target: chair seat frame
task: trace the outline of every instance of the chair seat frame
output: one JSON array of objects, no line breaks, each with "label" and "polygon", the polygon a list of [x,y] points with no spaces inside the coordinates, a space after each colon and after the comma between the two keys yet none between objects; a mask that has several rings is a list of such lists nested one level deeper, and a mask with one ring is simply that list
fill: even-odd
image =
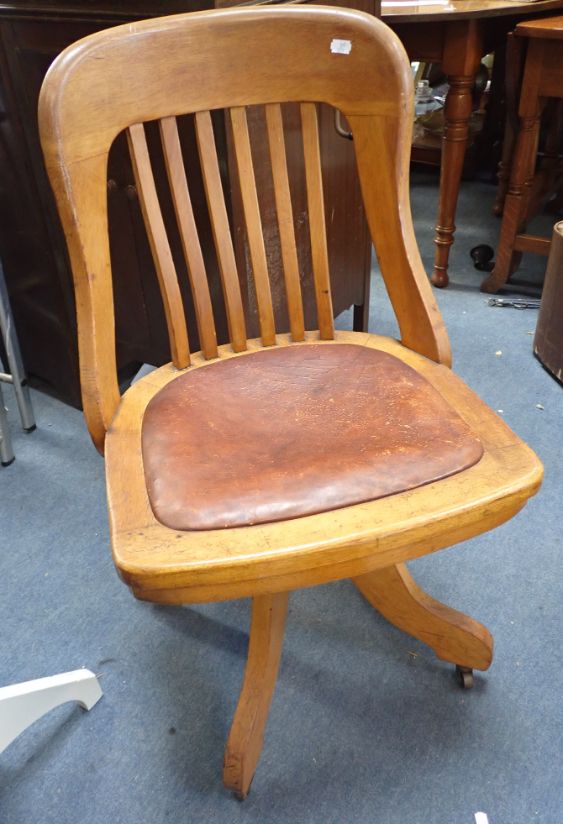
[{"label": "chair seat frame", "polygon": [[[317,333],[307,333],[304,343],[293,343],[288,335],[278,335],[277,346],[335,345],[347,343],[377,348],[403,360],[428,380],[471,427],[484,446],[484,455],[476,465],[450,477],[399,494],[329,512],[267,524],[219,530],[180,532],[160,524],[153,514],[145,485],[141,444],[141,426],[144,410],[152,397],[182,373],[170,364],[157,369],[132,386],[125,395],[106,439],[107,486],[114,560],[122,578],[131,586],[137,598],[164,603],[190,603],[250,596],[258,593],[282,591],[357,575],[391,564],[407,561],[482,533],[514,516],[541,481],[541,465],[532,451],[449,369],[413,352],[391,338],[364,333],[336,332],[333,341],[320,341]],[[248,357],[264,348],[259,340],[252,340],[244,353],[233,353],[229,346],[219,347],[220,358]],[[211,368],[214,362],[193,356],[190,369]]]}]

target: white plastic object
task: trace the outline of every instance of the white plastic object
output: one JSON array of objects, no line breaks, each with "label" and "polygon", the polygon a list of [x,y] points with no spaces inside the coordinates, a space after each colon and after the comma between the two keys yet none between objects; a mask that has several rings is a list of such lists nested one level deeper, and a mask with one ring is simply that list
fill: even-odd
[{"label": "white plastic object", "polygon": [[76,701],[86,710],[91,709],[103,695],[97,676],[86,668],[0,688],[0,754],[18,736],[28,727],[52,709],[67,702]]}]

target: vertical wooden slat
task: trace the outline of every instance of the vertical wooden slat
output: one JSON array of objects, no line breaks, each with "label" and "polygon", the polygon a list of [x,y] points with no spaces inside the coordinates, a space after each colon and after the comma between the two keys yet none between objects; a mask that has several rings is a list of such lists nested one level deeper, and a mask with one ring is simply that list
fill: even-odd
[{"label": "vertical wooden slat", "polygon": [[216,333],[209,287],[187,182],[184,164],[182,156],[176,118],[168,117],[160,120],[159,124],[166,168],[185,258],[187,263],[197,322],[201,348],[206,359],[214,358],[218,356]]},{"label": "vertical wooden slat", "polygon": [[246,111],[245,107],[233,107],[230,111],[235,156],[236,160],[248,242],[253,273],[262,343],[266,346],[275,344],[275,324],[265,247],[254,172]]},{"label": "vertical wooden slat", "polygon": [[333,339],[334,330],[327,243],[318,127],[316,107],[314,103],[302,103],[300,107],[303,137],[306,185],[309,216],[309,225],[311,240],[312,261],[320,336],[323,339]]},{"label": "vertical wooden slat", "polygon": [[195,114],[197,140],[204,184],[219,266],[231,343],[234,351],[244,351],[246,347],[246,331],[241,293],[231,235],[221,182],[219,167],[211,118],[209,111],[202,111]]},{"label": "vertical wooden slat", "polygon": [[298,341],[304,340],[304,317],[292,206],[290,192],[281,108],[280,104],[269,104],[265,107],[269,147],[274,187],[274,193],[280,238],[290,329],[293,340]]},{"label": "vertical wooden slat", "polygon": [[161,212],[150,162],[144,127],[142,123],[132,125],[128,130],[128,139],[133,168],[143,216],[162,295],[170,342],[173,364],[181,370],[190,364],[190,356],[186,323],[183,305],[174,264]]}]

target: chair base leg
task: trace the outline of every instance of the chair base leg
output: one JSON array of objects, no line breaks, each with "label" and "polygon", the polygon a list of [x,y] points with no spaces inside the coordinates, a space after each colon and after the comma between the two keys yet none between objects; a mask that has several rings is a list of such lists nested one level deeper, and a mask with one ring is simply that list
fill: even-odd
[{"label": "chair base leg", "polygon": [[[405,564],[397,564],[353,579],[360,592],[389,622],[430,646],[439,658],[455,664],[460,672],[473,669],[486,670],[492,662],[493,640],[488,630],[480,623],[432,598],[417,585]],[[469,679],[464,679],[464,686],[470,686]]]},{"label": "chair base leg", "polygon": [[241,693],[225,749],[223,776],[224,785],[243,800],[248,793],[262,749],[264,733],[271,701],[275,687],[282,649],[288,600],[288,592],[253,597],[248,656]]},{"label": "chair base leg", "polygon": [[91,671],[83,669],[0,688],[0,753],[4,750],[20,733],[52,709],[66,702],[75,701],[89,711],[103,695],[97,678]]},{"label": "chair base leg", "polygon": [[[433,599],[417,585],[404,564],[398,564],[352,579],[364,596],[385,618],[399,628],[429,645],[440,659],[455,664],[460,681],[466,688],[472,685],[472,669],[486,670],[492,662],[493,639],[487,629],[475,620]],[[223,775],[223,784],[241,800],[248,794],[262,749],[264,733],[278,672],[282,649],[289,593],[279,593],[253,597],[248,656],[241,693],[225,749]]]}]

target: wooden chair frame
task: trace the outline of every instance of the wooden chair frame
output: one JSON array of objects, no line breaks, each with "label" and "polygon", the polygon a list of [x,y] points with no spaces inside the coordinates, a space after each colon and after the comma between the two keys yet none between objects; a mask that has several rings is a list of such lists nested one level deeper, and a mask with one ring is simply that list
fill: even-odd
[{"label": "wooden chair frame", "polygon": [[[117,569],[138,598],[163,603],[185,603],[253,596],[248,662],[242,692],[225,753],[224,783],[242,796],[247,794],[257,762],[280,657],[289,590],[351,576],[364,596],[392,622],[429,644],[440,657],[468,670],[488,668],[492,657],[492,637],[479,623],[431,599],[416,586],[403,562],[482,533],[513,516],[540,484],[542,468],[536,457],[451,371],[448,338],[419,255],[412,226],[408,188],[413,89],[409,62],[397,37],[379,21],[360,12],[298,6],[196,13],[136,23],[93,35],[68,48],[52,66],[41,93],[39,115],[43,151],[68,242],[75,283],[84,410],[94,443],[106,455],[112,546]],[[216,359],[250,357],[265,346],[305,346],[313,342],[331,346],[346,342],[386,351],[419,371],[466,421],[484,445],[484,455],[476,465],[447,479],[383,499],[286,521],[222,530],[177,532],[156,521],[144,482],[140,429],[147,404],[158,391],[189,369],[205,368]],[[401,342],[369,334],[334,332],[315,103],[322,102],[342,112],[352,130],[366,214],[385,283],[398,320]],[[163,296],[173,360],[137,383],[120,398],[117,379],[106,195],[107,157],[114,138],[127,129],[140,197]],[[276,334],[244,107],[265,104],[291,330],[289,334]],[[261,338],[247,341],[240,291],[214,149],[210,111],[229,108],[259,312]],[[217,347],[208,290],[185,178],[174,117],[195,112],[201,162],[223,284],[231,344]],[[318,330],[304,330],[279,104],[300,102]],[[190,273],[202,350],[191,354],[177,281],[152,176],[143,123],[159,119],[170,184]]]}]

